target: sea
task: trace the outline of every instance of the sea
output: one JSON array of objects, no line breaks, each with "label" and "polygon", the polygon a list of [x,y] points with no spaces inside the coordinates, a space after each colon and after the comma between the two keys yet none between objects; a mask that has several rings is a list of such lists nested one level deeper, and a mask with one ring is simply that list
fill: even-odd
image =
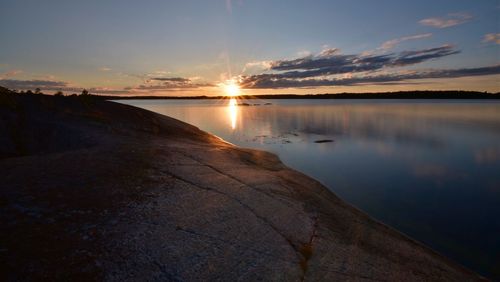
[{"label": "sea", "polygon": [[185,100],[122,100],[116,101],[149,110],[184,121],[238,146],[263,150],[277,154],[286,165],[318,180],[341,198],[378,220],[429,246],[448,257],[488,277],[500,278],[500,100],[476,100],[320,99],[255,99],[243,100],[229,99]]}]

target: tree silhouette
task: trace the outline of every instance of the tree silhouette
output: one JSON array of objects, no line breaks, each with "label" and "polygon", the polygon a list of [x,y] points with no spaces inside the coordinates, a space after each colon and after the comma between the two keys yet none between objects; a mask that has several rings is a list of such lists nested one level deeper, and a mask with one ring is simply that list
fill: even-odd
[{"label": "tree silhouette", "polygon": [[83,89],[80,95],[85,96],[89,95],[89,92],[85,89]]}]

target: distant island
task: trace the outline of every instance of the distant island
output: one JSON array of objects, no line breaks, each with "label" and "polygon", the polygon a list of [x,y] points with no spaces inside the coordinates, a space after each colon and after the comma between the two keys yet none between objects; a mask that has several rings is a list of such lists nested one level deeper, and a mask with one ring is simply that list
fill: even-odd
[{"label": "distant island", "polygon": [[[329,93],[321,94],[273,94],[251,95],[243,95],[237,96],[241,99],[500,99],[500,93],[494,93],[474,91],[401,91],[397,92],[384,92],[362,93],[343,93],[333,94]],[[229,98],[226,96],[142,96],[121,96],[99,95],[94,95],[100,98],[112,100],[141,99],[224,99]]]},{"label": "distant island", "polygon": [[[251,95],[242,95],[236,96],[240,99],[500,99],[500,92],[495,93],[475,91],[448,90],[444,91],[425,90],[427,91],[409,91],[387,92],[351,93],[346,93],[305,94],[273,94]],[[181,99],[185,100],[200,99],[227,99],[231,97],[227,96],[207,96],[203,95],[199,96],[163,96],[141,95],[128,96],[110,95],[101,95],[97,93],[91,93],[84,89],[81,93],[75,93],[64,95],[60,90],[53,95],[60,96],[76,96],[83,95],[100,99],[109,100],[128,100],[139,99],[156,100]],[[34,93],[43,94],[40,89],[23,91],[10,90],[0,85],[4,92],[7,91],[9,92],[33,94]]]}]

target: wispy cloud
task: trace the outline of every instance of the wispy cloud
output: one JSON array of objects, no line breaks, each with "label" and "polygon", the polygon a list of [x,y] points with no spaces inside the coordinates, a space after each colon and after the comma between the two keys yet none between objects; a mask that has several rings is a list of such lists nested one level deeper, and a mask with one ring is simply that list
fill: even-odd
[{"label": "wispy cloud", "polygon": [[175,77],[153,77],[145,80],[144,84],[139,85],[135,87],[128,88],[128,90],[138,89],[139,90],[170,90],[189,89],[193,89],[205,87],[211,87],[215,86],[214,84],[201,82],[194,82],[191,78]]},{"label": "wispy cloud", "polygon": [[172,74],[171,73],[170,71],[162,70],[158,70],[151,72],[141,76],[143,77],[167,77]]},{"label": "wispy cloud", "polygon": [[98,69],[103,72],[108,72],[112,70],[111,68],[104,66]]},{"label": "wispy cloud", "polygon": [[308,56],[312,54],[312,52],[308,50],[301,50],[297,52],[297,54],[299,57],[303,57]]},{"label": "wispy cloud", "polygon": [[[204,82],[198,77],[191,78],[175,77],[149,77],[145,76],[137,76],[140,78],[145,78],[142,84],[120,88],[96,87],[85,87],[91,94],[120,95],[140,95],[153,92],[185,91],[205,88],[210,87],[216,87],[215,84]],[[39,87],[42,91],[51,92],[60,91],[78,93],[82,91],[85,88],[80,86],[75,86],[68,82],[62,81],[36,79],[32,80],[0,79],[0,86],[17,90],[33,90]]]},{"label": "wispy cloud", "polygon": [[382,55],[342,54],[338,49],[332,48],[323,50],[318,54],[296,59],[284,60],[278,60],[270,62],[269,72],[247,76],[240,76],[239,82],[243,88],[285,88],[331,86],[346,86],[366,84],[385,84],[402,82],[406,80],[412,80],[436,78],[450,78],[496,74],[500,74],[500,65],[475,68],[420,70],[407,71],[400,68],[456,54],[460,52],[450,45],[443,46],[418,50],[414,50]]},{"label": "wispy cloud", "polygon": [[403,66],[416,64],[424,62],[429,60],[436,59],[443,57],[460,53],[460,51],[455,49],[452,45],[447,44],[439,47],[425,49],[414,51],[405,51],[398,54],[391,63],[391,66]]},{"label": "wispy cloud", "polygon": [[429,26],[437,28],[445,28],[459,25],[468,22],[473,18],[471,14],[465,13],[452,13],[445,17],[436,17],[423,19],[418,22],[422,25]]},{"label": "wispy cloud", "polygon": [[388,50],[392,49],[398,45],[399,44],[405,41],[421,39],[428,38],[432,36],[432,33],[426,33],[424,34],[420,34],[393,39],[385,42],[377,49],[382,50]]},{"label": "wispy cloud", "polygon": [[262,88],[266,89],[277,88],[294,88],[309,87],[332,86],[348,86],[363,85],[390,84],[407,80],[446,78],[453,78],[471,76],[478,76],[500,74],[500,65],[486,67],[453,69],[433,70],[416,71],[385,74],[379,74],[345,77],[329,79],[312,78],[306,79],[297,79],[283,78],[267,74],[249,77],[242,77],[240,84],[245,88]]},{"label": "wispy cloud", "polygon": [[269,74],[269,76],[280,78],[292,78],[296,79],[343,74],[350,73],[355,73],[379,70],[385,68],[390,68],[411,65],[459,53],[460,51],[456,50],[450,45],[413,51],[407,51],[395,54],[375,55],[369,55],[367,56],[359,54],[347,55],[341,54],[339,50],[335,48],[328,49],[321,51],[318,55],[289,60],[279,60],[270,62],[270,70],[275,71],[283,71],[280,73]]},{"label": "wispy cloud", "polygon": [[189,83],[191,80],[187,78],[177,77],[154,77],[156,78],[151,78],[150,81],[164,81],[178,83]]},{"label": "wispy cloud", "polygon": [[492,43],[499,44],[500,46],[500,33],[488,33],[490,34],[485,34],[483,40],[484,43]]},{"label": "wispy cloud", "polygon": [[7,88],[12,89],[25,90],[39,88],[43,90],[51,90],[55,89],[64,88],[68,86],[67,82],[60,81],[44,80],[26,80],[6,79],[0,79],[0,85]]},{"label": "wispy cloud", "polygon": [[246,63],[242,71],[242,73],[260,73],[260,72],[269,70],[271,67],[271,61],[254,61]]},{"label": "wispy cloud", "polygon": [[5,72],[1,73],[0,74],[0,79],[6,79],[17,75],[23,73],[23,71],[21,70],[12,70],[8,71]]},{"label": "wispy cloud", "polygon": [[[0,79],[0,85],[7,88],[17,90],[34,90],[37,88],[41,89],[45,93],[53,93],[57,91],[62,91],[68,93],[79,93],[85,88],[83,87],[74,86],[67,82],[63,81],[47,80],[36,79],[32,80]],[[92,87],[86,89],[93,94],[125,94],[129,91],[122,89],[114,89],[99,87]]]},{"label": "wispy cloud", "polygon": [[203,82],[200,77],[193,77],[189,78],[181,77],[168,77],[162,76],[170,73],[165,71],[158,71],[144,75],[132,76],[144,80],[141,84],[125,87],[121,89],[109,88],[92,88],[88,89],[91,93],[111,95],[140,95],[157,92],[173,92],[194,90],[201,89],[208,87],[215,87],[215,85],[211,83]]}]

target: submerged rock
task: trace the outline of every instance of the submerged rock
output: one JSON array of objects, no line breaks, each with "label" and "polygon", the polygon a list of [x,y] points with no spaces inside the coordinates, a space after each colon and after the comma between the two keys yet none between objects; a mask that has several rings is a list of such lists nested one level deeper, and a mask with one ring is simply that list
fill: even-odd
[{"label": "submerged rock", "polygon": [[320,139],[322,140],[317,140],[313,142],[315,143],[327,143],[334,142],[334,140],[328,139]]}]

